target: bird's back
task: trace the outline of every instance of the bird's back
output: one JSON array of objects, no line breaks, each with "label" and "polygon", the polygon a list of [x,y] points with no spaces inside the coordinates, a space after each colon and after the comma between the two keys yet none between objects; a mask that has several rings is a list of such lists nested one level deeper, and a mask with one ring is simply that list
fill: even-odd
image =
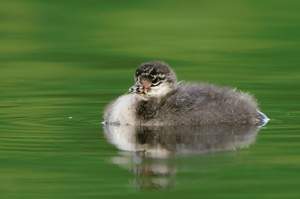
[{"label": "bird's back", "polygon": [[222,123],[231,124],[251,124],[251,125],[259,123],[259,114],[257,111],[257,106],[252,96],[245,93],[238,92],[233,89],[227,88],[222,88],[207,84],[191,83],[186,83],[184,84],[179,84],[177,89],[162,98],[156,99],[151,99],[147,101],[140,101],[137,106],[136,112],[137,118],[141,123],[150,125],[155,124],[161,124],[165,125],[169,124],[184,125],[220,124]]}]

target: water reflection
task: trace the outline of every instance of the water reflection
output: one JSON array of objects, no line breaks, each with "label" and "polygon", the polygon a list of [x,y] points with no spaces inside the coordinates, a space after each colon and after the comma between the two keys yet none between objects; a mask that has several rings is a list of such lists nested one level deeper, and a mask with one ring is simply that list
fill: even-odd
[{"label": "water reflection", "polygon": [[171,157],[180,155],[193,154],[202,154],[223,151],[233,150],[250,146],[255,140],[259,127],[251,126],[143,126],[109,125],[104,125],[104,132],[109,142],[115,145],[118,149],[122,150],[119,154],[119,156],[111,157],[111,162],[125,169],[129,170],[135,174],[135,179],[131,181],[136,189],[163,188],[170,188],[174,186],[174,180],[176,172],[176,168]]}]

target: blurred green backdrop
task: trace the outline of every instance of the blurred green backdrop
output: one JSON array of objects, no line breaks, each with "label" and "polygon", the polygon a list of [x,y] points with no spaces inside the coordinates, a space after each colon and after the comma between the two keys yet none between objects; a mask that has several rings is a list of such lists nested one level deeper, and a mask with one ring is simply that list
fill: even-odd
[{"label": "blurred green backdrop", "polygon": [[[292,0],[281,1],[233,0],[198,1],[194,0],[180,1],[163,0],[157,1],[117,0],[79,1],[2,0],[0,8],[0,125],[0,198],[120,198],[149,198],[165,196],[176,198],[186,197],[205,198],[299,198],[300,171],[299,145],[300,95],[300,25],[300,2]],[[232,86],[255,95],[262,110],[271,120],[265,129],[261,130],[254,146],[231,153],[222,153],[188,157],[176,157],[173,164],[177,169],[176,177],[172,177],[174,185],[170,192],[160,191],[149,192],[132,189],[130,183],[134,174],[109,162],[109,158],[118,154],[118,150],[106,141],[101,125],[103,109],[108,102],[125,93],[133,83],[133,72],[139,64],[154,59],[167,61],[177,73],[179,80],[211,82],[215,84]]]}]

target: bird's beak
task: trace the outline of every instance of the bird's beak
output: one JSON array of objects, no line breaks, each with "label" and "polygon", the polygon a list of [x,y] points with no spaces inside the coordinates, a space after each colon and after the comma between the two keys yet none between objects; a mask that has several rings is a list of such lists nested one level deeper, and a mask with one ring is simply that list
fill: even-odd
[{"label": "bird's beak", "polygon": [[129,88],[129,92],[133,93],[142,94],[144,93],[144,89],[142,85],[138,82],[136,82],[133,86]]},{"label": "bird's beak", "polygon": [[129,88],[129,92],[139,94],[146,94],[147,90],[147,88],[148,88],[152,85],[148,83],[144,83],[142,84],[138,82],[136,82],[133,86]]}]

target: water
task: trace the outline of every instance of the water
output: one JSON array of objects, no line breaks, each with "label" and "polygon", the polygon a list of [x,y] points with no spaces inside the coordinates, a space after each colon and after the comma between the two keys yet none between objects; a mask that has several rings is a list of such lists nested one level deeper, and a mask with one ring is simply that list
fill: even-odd
[{"label": "water", "polygon": [[[176,198],[296,198],[300,196],[299,186],[300,182],[300,144],[299,110],[300,88],[299,3],[295,1],[229,1],[202,2],[194,1],[177,2],[169,1],[153,1],[149,2],[131,1],[110,2],[106,1],[75,1],[71,3],[67,1],[15,1],[1,1],[0,16],[0,91],[1,95],[0,124],[0,198],[149,198],[166,196]],[[211,82],[218,85],[236,87],[241,90],[252,93],[257,98],[261,110],[272,120],[264,127],[242,136],[221,136],[198,135],[200,141],[207,139],[221,145],[197,149],[190,147],[188,153],[176,153],[165,151],[160,158],[145,158],[141,155],[126,151],[108,137],[101,124],[103,110],[110,101],[125,93],[133,83],[133,73],[138,64],[153,59],[159,59],[168,62],[176,72],[179,80]],[[171,145],[167,147],[183,149],[192,145]]]}]

